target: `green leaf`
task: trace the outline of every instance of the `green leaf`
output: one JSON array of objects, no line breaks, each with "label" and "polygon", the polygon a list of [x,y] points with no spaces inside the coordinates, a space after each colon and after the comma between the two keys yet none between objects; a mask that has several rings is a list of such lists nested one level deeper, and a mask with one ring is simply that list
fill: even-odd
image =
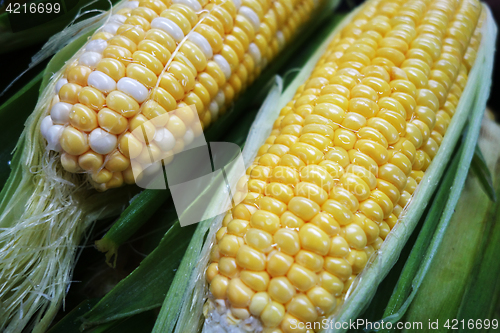
[{"label": "green leaf", "polygon": [[82,302],[68,313],[55,325],[46,333],[66,333],[79,332],[79,328],[81,324],[79,318],[91,309],[99,301],[96,299],[89,299]]},{"label": "green leaf", "polygon": [[42,72],[32,80],[13,96],[2,105],[0,107],[0,119],[5,124],[10,124],[0,134],[0,139],[3,144],[0,150],[0,187],[3,187],[10,173],[14,166],[13,158],[12,154],[24,128],[25,121],[35,107],[38,96],[38,92],[42,79]]},{"label": "green leaf", "polygon": [[484,191],[487,195],[490,200],[496,203],[496,195],[494,187],[491,173],[486,164],[485,159],[479,147],[480,146],[476,146],[473,159],[472,161],[471,168],[476,175]]},{"label": "green leaf", "polygon": [[[116,286],[96,305],[87,313],[83,317],[83,323],[82,328],[88,328],[149,310],[160,306],[169,288],[183,254],[184,253],[195,230],[195,226],[190,226],[181,228],[178,222],[175,222],[165,235],[156,249],[144,259],[140,266],[124,279]],[[172,217],[166,216],[165,223],[172,219]]]}]

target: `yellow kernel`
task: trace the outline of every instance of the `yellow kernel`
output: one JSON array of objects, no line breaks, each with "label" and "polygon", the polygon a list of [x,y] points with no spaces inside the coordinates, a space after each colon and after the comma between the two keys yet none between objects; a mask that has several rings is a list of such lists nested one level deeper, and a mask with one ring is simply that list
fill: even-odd
[{"label": "yellow kernel", "polygon": [[277,231],[274,235],[274,241],[278,247],[279,250],[289,255],[295,256],[301,248],[301,245],[299,240],[299,236],[297,232],[293,230],[283,228]]},{"label": "yellow kernel", "polygon": [[210,291],[216,299],[222,299],[226,298],[227,290],[228,290],[229,280],[228,278],[221,275],[216,275],[212,280],[210,284]]},{"label": "yellow kernel", "polygon": [[297,264],[293,264],[287,274],[289,280],[298,290],[302,291],[306,291],[310,289],[317,284],[317,275],[312,271],[302,266]]},{"label": "yellow kernel", "polygon": [[89,132],[97,127],[97,117],[95,111],[82,104],[74,104],[69,114],[69,120],[71,125],[76,128],[82,131]]},{"label": "yellow kernel", "polygon": [[298,230],[305,222],[301,219],[292,213],[288,211],[281,215],[280,220],[282,226],[285,227]]},{"label": "yellow kernel", "polygon": [[239,272],[239,269],[235,259],[231,257],[223,257],[219,259],[218,265],[219,273],[227,277],[232,278],[237,276]]},{"label": "yellow kernel", "polygon": [[[245,237],[244,237],[247,244],[258,251],[266,253],[272,251],[273,240],[273,236],[267,232],[259,229],[254,228],[250,228],[246,233]],[[233,221],[227,226],[229,227]],[[238,220],[232,220],[235,221],[240,221]]]},{"label": "yellow kernel", "polygon": [[71,126],[66,126],[63,131],[60,139],[60,143],[63,150],[67,153],[71,155],[80,155],[89,150],[88,139],[86,134]]},{"label": "yellow kernel", "polygon": [[141,154],[143,147],[143,145],[141,141],[140,141],[134,136],[129,132],[126,132],[120,139],[118,147],[121,153],[125,156],[129,158],[133,159],[137,157]]},{"label": "yellow kernel", "polygon": [[78,102],[78,97],[80,92],[82,88],[81,86],[75,83],[66,83],[60,88],[59,93],[59,98],[61,102],[65,102],[71,104],[79,103]]},{"label": "yellow kernel", "polygon": [[264,255],[256,250],[246,245],[242,245],[237,251],[236,260],[239,266],[243,268],[255,271],[259,271],[265,269],[266,263],[266,259]]},{"label": "yellow kernel", "polygon": [[260,315],[269,302],[271,301],[269,296],[267,292],[259,292],[253,295],[251,302],[249,306],[249,310],[252,315],[256,316],[260,316]]},{"label": "yellow kernel", "polygon": [[256,291],[266,291],[268,288],[269,283],[270,279],[269,275],[265,271],[263,272],[255,272],[244,270],[240,273],[240,278],[245,284],[251,288]]},{"label": "yellow kernel", "polygon": [[334,275],[341,280],[345,281],[351,276],[352,272],[352,267],[346,259],[333,257],[326,257],[325,260],[324,267],[327,272]]},{"label": "yellow kernel", "polygon": [[305,294],[299,294],[292,298],[292,300],[287,304],[286,308],[288,312],[292,315],[305,322],[310,322],[315,321],[318,316],[318,314],[313,304]]},{"label": "yellow kernel", "polygon": [[334,296],[339,297],[342,293],[343,288],[344,290],[344,284],[342,280],[326,271],[322,271],[319,275],[319,281],[320,281],[319,285],[327,291]]},{"label": "yellow kernel", "polygon": [[237,254],[240,247],[241,243],[240,239],[237,236],[231,235],[226,234],[219,242],[218,244],[220,253],[226,256],[236,257]]},{"label": "yellow kernel", "polygon": [[336,300],[328,291],[321,287],[314,287],[307,292],[307,296],[315,306],[323,311],[323,313],[328,314],[335,308],[336,304]]},{"label": "yellow kernel", "polygon": [[282,304],[272,301],[265,307],[260,316],[262,322],[265,327],[277,327],[282,320],[285,314],[285,308]]},{"label": "yellow kernel", "polygon": [[107,169],[112,172],[120,172],[124,171],[130,167],[130,160],[123,155],[118,151],[116,151],[109,155],[107,160],[105,164],[106,169]]},{"label": "yellow kernel", "polygon": [[278,276],[282,276],[286,275],[286,274],[293,263],[294,262],[294,258],[288,255],[281,252],[276,251],[270,255],[268,260],[266,269],[269,274],[274,277]]},{"label": "yellow kernel", "polygon": [[275,277],[270,280],[268,290],[269,296],[276,301],[283,304],[288,302],[296,293],[296,289],[287,277]]},{"label": "yellow kernel", "polygon": [[323,255],[327,255],[330,245],[330,240],[327,234],[315,225],[310,224],[306,224],[300,228],[299,235],[300,243],[304,249]]},{"label": "yellow kernel", "polygon": [[78,163],[80,167],[84,170],[89,171],[97,171],[103,164],[104,159],[102,155],[94,152],[95,151],[89,150],[83,154],[78,157]]}]

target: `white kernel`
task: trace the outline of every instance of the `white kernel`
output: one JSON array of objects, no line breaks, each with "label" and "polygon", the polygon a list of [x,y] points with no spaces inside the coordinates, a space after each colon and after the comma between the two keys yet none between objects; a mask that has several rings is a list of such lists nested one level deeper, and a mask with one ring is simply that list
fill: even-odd
[{"label": "white kernel", "polygon": [[134,98],[137,102],[141,103],[147,99],[148,95],[148,89],[142,84],[138,81],[134,79],[127,77],[123,77],[118,81],[117,85],[117,89]]},{"label": "white kernel", "polygon": [[256,66],[260,65],[262,59],[260,50],[256,44],[255,43],[251,43],[249,46],[249,52],[251,56],[254,61]]},{"label": "white kernel", "polygon": [[176,141],[175,138],[171,132],[165,128],[159,128],[161,129],[157,129],[154,140],[157,145],[163,152],[167,152],[173,149]]},{"label": "white kernel", "polygon": [[280,51],[284,47],[286,42],[285,39],[284,35],[282,31],[277,31],[276,36],[278,44]]},{"label": "white kernel", "polygon": [[212,121],[215,121],[218,117],[219,110],[219,106],[218,104],[214,99],[209,105],[209,110],[211,114]]},{"label": "white kernel", "polygon": [[120,24],[112,22],[106,24],[102,27],[102,31],[107,32],[114,35],[116,34],[118,29],[120,26]]},{"label": "white kernel", "polygon": [[169,34],[176,42],[180,42],[184,38],[184,34],[182,30],[177,24],[170,20],[166,18],[162,17],[158,17],[154,19],[153,19],[151,23],[151,27],[154,28],[162,30]]},{"label": "white kernel", "polygon": [[244,17],[248,19],[253,26],[256,33],[259,31],[260,25],[260,20],[257,14],[250,8],[246,6],[242,6],[239,10],[239,14],[243,15]]},{"label": "white kernel", "polygon": [[221,90],[219,90],[214,99],[217,103],[219,107],[220,108],[224,106],[225,102],[225,95],[223,91]]},{"label": "white kernel", "polygon": [[139,5],[139,1],[128,1],[125,5],[125,7],[133,9],[138,7]]},{"label": "white kernel", "polygon": [[194,138],[194,133],[191,128],[188,128],[185,133],[183,137],[184,145],[187,146],[193,142]]},{"label": "white kernel", "polygon": [[87,51],[93,52],[102,53],[107,46],[108,44],[105,40],[101,39],[95,39],[97,40],[93,40],[88,43],[85,49]]},{"label": "white kernel", "polygon": [[218,64],[225,76],[227,81],[230,78],[231,74],[231,70],[230,66],[228,62],[222,55],[218,54],[214,56],[214,61]]},{"label": "white kernel", "polygon": [[237,10],[241,7],[242,3],[242,1],[240,0],[232,0],[232,1],[234,4]]},{"label": "white kernel", "polygon": [[58,80],[55,86],[55,93],[58,94],[59,92],[59,91],[64,84],[68,83],[68,80],[66,78],[62,78]]},{"label": "white kernel", "polygon": [[59,152],[62,150],[60,143],[60,138],[64,129],[64,126],[60,125],[53,125],[48,129],[47,134],[47,138],[46,138],[48,143],[47,145],[47,149]]},{"label": "white kernel", "polygon": [[88,85],[93,87],[101,91],[101,92],[108,93],[116,89],[116,82],[110,77],[106,74],[102,72],[98,71],[93,71],[93,72],[89,74],[87,81]]},{"label": "white kernel", "polygon": [[93,52],[94,51],[90,51],[82,54],[79,59],[79,65],[83,65],[91,68],[94,69],[100,61],[101,61],[102,57],[101,53]]},{"label": "white kernel", "polygon": [[213,56],[213,50],[210,44],[204,36],[194,31],[192,31],[192,32],[188,34],[188,40],[189,40],[198,46],[202,52],[203,52],[207,59],[211,59]]},{"label": "white kernel", "polygon": [[200,11],[202,9],[201,5],[198,1],[194,0],[173,0],[172,2],[175,4],[182,4],[186,5],[192,9],[196,12]]},{"label": "white kernel", "polygon": [[58,124],[63,125],[69,123],[69,114],[73,106],[73,105],[68,103],[62,102],[58,102],[51,108],[50,112],[50,116],[52,120],[53,124]]},{"label": "white kernel", "polygon": [[89,144],[92,149],[97,153],[102,154],[108,154],[112,152],[116,148],[117,144],[117,138],[115,135],[111,134],[100,128],[96,128],[90,133],[89,138]]},{"label": "white kernel", "polygon": [[111,16],[108,22],[111,23],[113,23],[124,24],[127,18],[126,16],[118,14],[115,14]]},{"label": "white kernel", "polygon": [[40,127],[41,133],[43,136],[43,137],[47,139],[47,135],[49,130],[53,125],[52,119],[51,116],[46,116],[42,121]]}]

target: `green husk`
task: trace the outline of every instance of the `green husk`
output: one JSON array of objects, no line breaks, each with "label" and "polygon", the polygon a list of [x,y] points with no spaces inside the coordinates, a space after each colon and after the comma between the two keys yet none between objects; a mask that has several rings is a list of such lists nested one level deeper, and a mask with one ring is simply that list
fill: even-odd
[{"label": "green husk", "polygon": [[[11,164],[12,172],[0,194],[0,329],[4,332],[19,332],[28,327],[34,332],[42,332],[46,330],[57,312],[71,280],[71,274],[76,253],[87,228],[97,219],[115,215],[120,212],[134,193],[134,188],[110,191],[105,194],[95,192],[90,185],[83,182],[81,176],[67,173],[62,169],[55,154],[45,150],[45,142],[39,131],[41,119],[46,115],[52,97],[55,84],[55,79],[46,85],[42,84],[43,91],[33,112],[26,122],[24,130],[16,147],[16,152]],[[52,76],[52,69],[57,70],[61,68],[66,60],[78,51],[88,36],[77,35],[72,41],[49,66],[48,75]],[[83,30],[83,34],[90,34],[91,27]]]},{"label": "green husk", "polygon": [[[486,247],[491,241],[491,232],[497,223],[498,217],[495,213],[497,209],[495,204],[488,199],[488,194],[483,190],[480,177],[473,172],[469,172],[465,185],[448,227],[434,256],[427,273],[404,317],[404,321],[423,321],[440,322],[440,331],[447,331],[444,325],[449,320],[460,318],[458,314],[461,307],[474,308],[473,312],[463,311],[467,319],[492,319],[492,304],[491,299],[495,291],[496,281],[481,285],[482,299],[472,303],[469,297],[465,296],[467,287],[471,283],[477,286],[476,278],[478,270],[483,266],[488,272],[488,276],[494,277],[500,268],[499,260],[483,261],[482,257]],[[483,162],[487,165],[487,169],[494,173],[494,180],[495,188],[499,191],[500,152],[497,146],[500,136],[500,127],[489,120],[484,119],[479,145],[486,154]],[[473,313],[479,314],[477,318]]]},{"label": "green husk", "polygon": [[[401,251],[424,212],[431,196],[437,187],[465,126],[466,122],[470,121],[468,140],[465,144],[465,152],[461,158],[459,169],[465,168],[465,175],[471,160],[477,139],[482,114],[484,110],[491,83],[491,76],[494,50],[488,47],[496,39],[496,27],[489,10],[485,6],[488,18],[483,26],[483,37],[476,61],[469,75],[467,85],[461,97],[458,107],[439,150],[413,197],[403,216],[384,243],[379,252],[355,281],[343,306],[329,319],[332,324],[325,332],[333,332],[336,322],[344,323],[356,318],[368,306],[378,286],[397,260]],[[206,291],[206,285],[203,273],[214,235],[220,225],[222,217],[201,222],[199,226],[179,270],[179,281],[174,280],[175,294],[168,295],[158,319],[154,332],[170,331],[175,327],[175,332],[189,331],[196,332],[202,323],[201,309]],[[288,88],[280,97],[276,104],[278,110],[292,98],[297,87],[304,82],[329,41],[338,30],[337,28],[311,58]],[[274,104],[262,108],[260,112],[270,115],[276,112]],[[458,181],[454,186],[459,192],[463,184]],[[352,16],[348,16],[340,26],[347,24]],[[264,133],[269,129],[263,126],[258,131]],[[264,141],[252,140],[257,146]],[[214,197],[214,206],[217,206],[217,196]],[[189,284],[183,281],[188,278],[192,281]],[[207,240],[204,245],[200,244],[205,238]],[[445,214],[451,213],[449,206]],[[176,295],[185,295],[182,297],[173,297]]]}]

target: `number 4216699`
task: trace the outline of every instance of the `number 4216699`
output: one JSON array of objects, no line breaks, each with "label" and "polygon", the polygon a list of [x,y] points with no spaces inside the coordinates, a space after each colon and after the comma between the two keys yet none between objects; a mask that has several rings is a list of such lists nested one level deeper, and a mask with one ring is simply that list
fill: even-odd
[{"label": "number 4216699", "polygon": [[23,3],[25,4],[18,3],[9,3],[5,11],[12,14],[23,14],[29,13],[33,14],[37,13],[39,14],[48,13],[46,14],[54,13],[58,14],[61,10],[61,6],[60,3],[29,3],[31,4]]},{"label": "number 4216699", "polygon": [[476,329],[474,330],[481,329],[491,329],[495,330],[499,328],[499,322],[497,318],[492,320],[486,319],[483,320],[479,319],[476,320],[472,319],[468,320],[448,319],[444,325],[444,327],[450,330],[461,329]]}]

